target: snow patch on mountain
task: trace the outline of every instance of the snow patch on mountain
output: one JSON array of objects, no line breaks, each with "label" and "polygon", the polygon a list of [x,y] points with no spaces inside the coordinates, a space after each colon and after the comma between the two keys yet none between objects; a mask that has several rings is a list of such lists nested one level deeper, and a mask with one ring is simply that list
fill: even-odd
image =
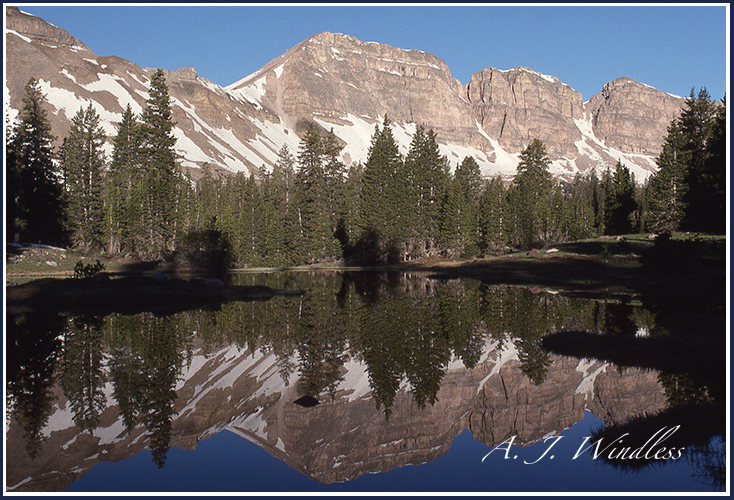
[{"label": "snow patch on mountain", "polygon": [[[129,91],[122,85],[126,82],[120,76],[102,73],[98,73],[98,80],[88,84],[81,84],[82,87],[91,92],[107,92],[115,96],[120,106],[125,109],[129,104],[133,112],[137,115],[141,114],[143,109],[132,97]],[[102,114],[100,108],[102,106],[95,106],[101,117]],[[121,117],[116,112],[114,115]]]},{"label": "snow patch on mountain", "polygon": [[492,163],[494,170],[503,176],[512,176],[516,173],[517,167],[520,162],[519,155],[509,153],[500,146],[499,142],[495,139],[490,138],[486,136],[494,150],[495,159]]},{"label": "snow patch on mountain", "polygon": [[341,154],[345,162],[367,162],[372,135],[374,134],[377,121],[373,121],[358,117],[350,113],[345,117],[339,119],[350,124],[337,124],[319,117],[314,117],[314,122],[320,125],[327,130],[333,129],[336,136],[347,144]]},{"label": "snow patch on mountain", "polygon": [[14,124],[19,114],[19,111],[15,109],[10,106],[10,98],[11,100],[10,92],[7,86],[7,80],[4,89],[4,108],[6,116],[7,123]]},{"label": "snow patch on mountain", "polygon": [[28,43],[32,43],[31,39],[13,30],[7,29],[5,31],[6,34],[11,34],[15,35],[20,38],[24,41]]},{"label": "snow patch on mountain", "polygon": [[42,431],[44,436],[49,437],[52,432],[64,430],[75,426],[73,419],[73,411],[70,404],[67,401],[63,408],[57,404],[57,410],[52,413]]},{"label": "snow patch on mountain", "polygon": [[211,161],[211,157],[207,154],[190,138],[179,128],[174,128],[172,131],[173,136],[177,139],[175,149],[182,157],[181,164],[183,167],[198,168],[201,163]]},{"label": "snow patch on mountain", "polygon": [[594,161],[603,162],[603,154],[605,154],[628,168],[630,173],[634,174],[637,182],[645,182],[657,168],[654,160],[648,156],[624,153],[612,147],[606,145],[594,135],[591,118],[585,111],[582,119],[574,119],[575,126],[582,132],[582,140],[575,142],[580,154],[586,155]]},{"label": "snow patch on mountain", "polygon": [[235,89],[234,86],[237,86],[247,80],[246,79],[226,88],[226,90],[238,100],[253,104],[259,109],[262,109],[261,99],[265,92],[263,87],[266,81],[266,77],[264,76],[249,85]]},{"label": "snow patch on mountain", "polygon": [[100,446],[113,444],[119,441],[127,434],[127,430],[122,418],[118,418],[113,424],[107,427],[98,427],[94,430],[93,435],[99,438],[98,444]]}]

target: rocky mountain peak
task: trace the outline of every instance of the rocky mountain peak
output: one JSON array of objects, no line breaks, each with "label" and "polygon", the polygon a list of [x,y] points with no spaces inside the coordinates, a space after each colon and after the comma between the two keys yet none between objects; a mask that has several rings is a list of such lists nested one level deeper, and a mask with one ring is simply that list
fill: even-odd
[{"label": "rocky mountain peak", "polygon": [[55,26],[35,16],[22,12],[18,7],[12,6],[6,6],[6,30],[14,31],[20,35],[26,36],[49,44],[53,44],[71,47],[79,47],[89,50],[82,43],[65,30]]},{"label": "rocky mountain peak", "polygon": [[591,116],[594,135],[606,145],[627,153],[643,155],[657,155],[668,125],[679,113],[684,103],[684,98],[665,93],[629,78],[624,77],[605,84],[601,92],[591,98],[586,107]]},{"label": "rocky mountain peak", "polygon": [[[415,50],[405,50],[373,42],[362,42],[351,36],[326,32],[315,35],[297,45],[250,76],[228,87],[229,91],[249,98],[276,112],[286,124],[301,134],[308,122],[316,122],[325,129],[334,128],[352,127],[362,130],[359,142],[348,141],[347,161],[364,161],[374,127],[387,114],[395,125],[404,127],[407,132],[418,123],[435,130],[444,143],[463,141],[482,151],[491,151],[492,147],[479,131],[470,106],[462,94],[460,82],[452,77],[446,63],[432,54]],[[454,162],[463,159],[456,156]]]},{"label": "rocky mountain peak", "polygon": [[[680,112],[684,100],[623,77],[605,85],[601,92],[584,104],[581,94],[559,80],[524,67],[502,70],[489,67],[474,75],[466,86],[453,77],[445,61],[427,52],[396,48],[382,43],[364,42],[345,34],[322,32],[308,38],[245,78],[224,88],[198,76],[194,67],[165,72],[172,100],[179,149],[184,165],[195,170],[205,163],[234,172],[272,166],[283,144],[295,153],[308,123],[315,123],[324,130],[332,129],[344,147],[341,160],[348,164],[366,161],[374,128],[388,114],[401,152],[406,154],[417,125],[435,130],[441,150],[453,168],[468,156],[473,156],[486,176],[513,177],[519,160],[518,155],[535,137],[544,142],[552,162],[551,174],[568,178],[591,169],[602,171],[621,161],[642,181],[656,169],[655,161],[669,122]],[[20,108],[24,86],[31,76],[40,81],[48,100],[55,135],[62,138],[68,130],[70,117],[90,102],[95,103],[109,138],[113,136],[125,104],[132,104],[134,112],[142,112],[151,71],[114,56],[99,57],[64,30],[10,6],[6,10],[6,100],[11,120]]]},{"label": "rocky mountain peak", "polygon": [[489,68],[473,75],[465,88],[467,97],[481,126],[488,135],[497,139],[502,148],[511,153],[518,153],[536,138],[544,142],[551,158],[576,155],[575,143],[581,139],[582,135],[574,121],[582,118],[584,108],[581,94],[561,82],[557,78],[541,74],[525,67],[520,67],[507,70]]}]

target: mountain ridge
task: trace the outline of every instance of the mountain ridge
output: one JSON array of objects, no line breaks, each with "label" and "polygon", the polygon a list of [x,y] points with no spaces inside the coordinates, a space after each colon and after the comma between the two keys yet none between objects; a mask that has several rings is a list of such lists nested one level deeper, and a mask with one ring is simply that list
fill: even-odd
[{"label": "mountain ridge", "polygon": [[[283,144],[295,153],[307,124],[313,122],[325,130],[332,129],[345,146],[342,157],[346,164],[366,161],[374,127],[388,114],[402,154],[406,153],[417,124],[436,131],[440,148],[453,168],[467,156],[474,156],[486,176],[513,177],[521,150],[536,137],[546,143],[554,175],[568,178],[595,169],[600,172],[621,161],[642,181],[656,170],[655,160],[668,124],[681,110],[684,100],[624,77],[604,85],[602,91],[584,103],[580,94],[554,76],[544,75],[522,66],[508,70],[484,68],[465,85],[451,75],[447,63],[429,52],[396,48],[375,42],[363,42],[346,34],[322,32],[306,39],[246,77],[224,88],[198,75],[193,67],[166,71],[182,165],[195,171],[205,163],[233,172],[272,167]],[[113,138],[123,107],[129,103],[138,114],[145,104],[150,71],[115,56],[98,56],[67,32],[12,7],[6,7],[6,45],[7,75],[5,93],[6,114],[12,119],[20,108],[24,85],[31,76],[38,79],[53,111],[51,119],[55,135],[64,137],[71,118],[79,108],[94,102],[106,133]],[[106,154],[111,155],[111,143],[108,139]]]}]

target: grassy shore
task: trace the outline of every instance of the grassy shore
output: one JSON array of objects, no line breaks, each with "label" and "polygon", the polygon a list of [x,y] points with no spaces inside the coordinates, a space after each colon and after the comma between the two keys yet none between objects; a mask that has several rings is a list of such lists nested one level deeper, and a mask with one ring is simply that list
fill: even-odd
[{"label": "grassy shore", "polygon": [[[261,272],[285,270],[319,270],[346,271],[370,269],[417,271],[428,271],[444,275],[479,279],[488,283],[505,284],[558,286],[585,289],[617,289],[633,288],[648,278],[660,279],[662,275],[687,275],[692,267],[695,271],[719,269],[719,274],[726,272],[725,237],[676,233],[670,240],[671,251],[666,255],[654,255],[657,246],[648,234],[596,238],[560,244],[533,251],[518,251],[504,255],[467,259],[426,259],[376,267],[356,267],[344,262],[286,268],[233,268],[232,272]],[[6,287],[41,278],[68,278],[74,276],[74,267],[79,262],[92,264],[98,259],[104,266],[105,272],[115,275],[137,276],[154,274],[159,271],[175,274],[181,271],[166,261],[147,262],[103,254],[92,255],[73,250],[40,246],[9,246],[6,250]],[[688,255],[677,247],[694,246],[698,247]],[[642,275],[643,264],[647,273]]]}]

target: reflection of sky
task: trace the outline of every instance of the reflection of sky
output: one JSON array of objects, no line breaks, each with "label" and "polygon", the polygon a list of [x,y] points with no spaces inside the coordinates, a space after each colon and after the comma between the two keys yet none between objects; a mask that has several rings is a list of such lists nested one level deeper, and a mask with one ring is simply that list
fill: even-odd
[{"label": "reflection of sky", "polygon": [[417,466],[407,466],[378,474],[366,474],[350,482],[331,485],[323,485],[308,478],[253,444],[229,432],[222,432],[199,443],[198,450],[188,452],[172,447],[163,470],[152,463],[149,450],[117,463],[100,463],[70,487],[67,492],[96,491],[136,491],[245,492],[272,491],[295,492],[299,491],[368,492],[393,491],[495,492],[630,491],[710,491],[710,487],[691,478],[693,472],[685,460],[671,461],[664,467],[652,466],[639,473],[626,473],[592,460],[590,450],[573,460],[584,439],[603,422],[587,412],[584,419],[564,432],[547,455],[533,464],[523,463],[536,461],[554,440],[527,447],[512,447],[508,454],[519,458],[505,459],[506,445],[486,456],[494,449],[474,440],[467,429],[456,437],[449,452],[433,462]]}]

